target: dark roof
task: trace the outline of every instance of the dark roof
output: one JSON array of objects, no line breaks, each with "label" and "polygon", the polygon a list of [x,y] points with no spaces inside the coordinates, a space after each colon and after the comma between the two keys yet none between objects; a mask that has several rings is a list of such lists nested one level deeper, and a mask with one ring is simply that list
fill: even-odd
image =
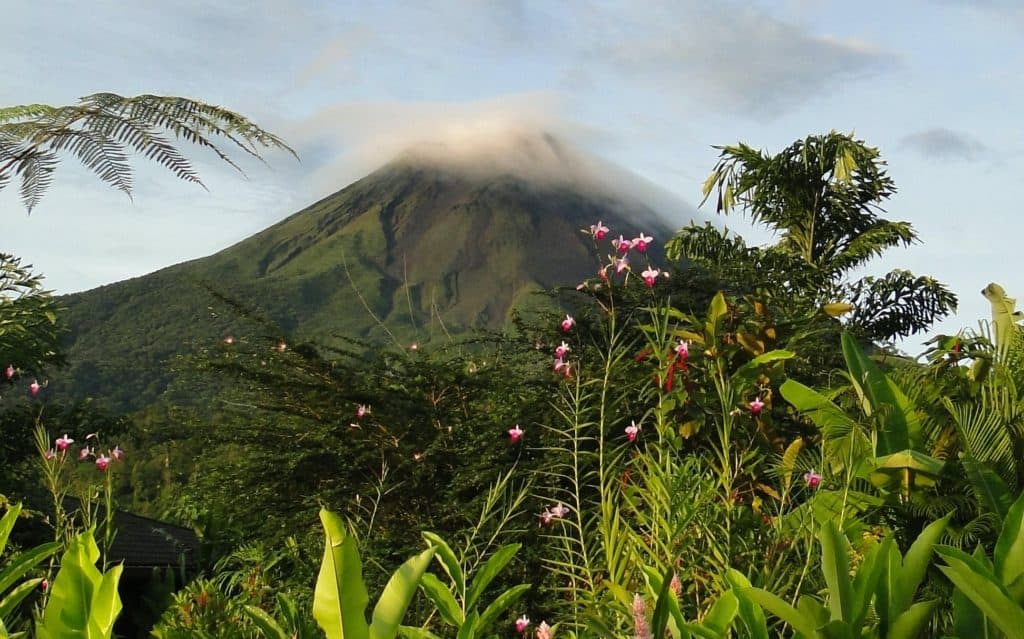
[{"label": "dark roof", "polygon": [[[199,559],[200,543],[195,532],[187,528],[120,510],[114,512],[114,525],[116,532],[109,554],[108,561],[115,563],[123,562],[126,568],[143,568],[186,565],[191,567]],[[75,498],[66,497],[65,508],[70,512],[78,509],[80,501]],[[102,519],[104,515],[101,510],[98,517]]]}]

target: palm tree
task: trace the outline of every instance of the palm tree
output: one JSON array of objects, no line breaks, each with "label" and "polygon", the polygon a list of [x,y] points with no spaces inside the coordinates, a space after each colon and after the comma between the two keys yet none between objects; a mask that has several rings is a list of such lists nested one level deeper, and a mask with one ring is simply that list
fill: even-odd
[{"label": "palm tree", "polygon": [[145,95],[126,97],[110,93],[98,93],[82,98],[77,105],[56,107],[42,104],[0,107],[0,190],[15,178],[20,179],[22,200],[30,213],[51,182],[61,153],[74,155],[103,181],[131,196],[133,183],[128,158],[130,151],[142,155],[165,167],[182,180],[203,185],[198,173],[171,140],[182,140],[209,149],[237,170],[243,172],[219,144],[226,144],[262,161],[260,149],[281,149],[296,155],[281,139],[259,127],[243,116],[224,108],[181,97]]},{"label": "palm tree", "polygon": [[809,136],[772,155],[743,144],[719,147],[721,156],[703,187],[705,203],[715,193],[717,213],[724,214],[739,210],[756,223],[763,224],[779,238],[775,244],[765,248],[747,247],[741,238],[728,238],[711,226],[685,228],[669,247],[670,258],[686,258],[706,267],[727,281],[741,278],[817,305],[844,300],[853,306],[850,322],[876,340],[917,333],[956,308],[956,297],[937,281],[899,270],[877,278],[867,277],[848,282],[846,275],[892,247],[914,243],[918,237],[909,223],[880,218],[883,203],[897,191],[877,150],[852,136],[835,132],[824,135]]}]

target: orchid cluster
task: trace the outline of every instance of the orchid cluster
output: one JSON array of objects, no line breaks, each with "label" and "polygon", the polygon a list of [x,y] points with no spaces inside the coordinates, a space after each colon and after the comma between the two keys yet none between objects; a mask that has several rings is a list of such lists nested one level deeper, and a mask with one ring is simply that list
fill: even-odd
[{"label": "orchid cluster", "polygon": [[[615,253],[608,256],[609,262],[598,270],[598,277],[602,280],[607,281],[611,270],[617,275],[632,272],[630,253],[634,252],[646,258],[648,250],[652,243],[654,238],[641,232],[637,237],[630,239],[621,234],[610,241]],[[647,287],[652,288],[659,276],[668,277],[668,273],[653,267],[647,260],[645,270],[639,273]],[[583,231],[588,234],[596,241],[603,241],[611,229],[599,221]],[[578,286],[579,290],[590,286],[586,282]]]},{"label": "orchid cluster", "polygon": [[[105,472],[112,461],[122,461],[125,453],[118,445],[104,452],[99,452],[98,447],[89,445],[91,440],[98,441],[98,433],[91,433],[85,436],[86,443],[77,453],[78,461],[85,461],[92,457],[97,468],[101,472]],[[54,440],[54,446],[46,451],[43,456],[46,461],[57,460],[62,463],[68,455],[68,450],[75,441],[66,434]]]},{"label": "orchid cluster", "polygon": [[555,506],[547,508],[540,514],[541,525],[550,525],[554,519],[562,519],[569,514],[570,508],[559,502]]},{"label": "orchid cluster", "polygon": [[[551,639],[553,634],[551,627],[544,620],[537,626],[536,633],[536,639]],[[515,631],[520,634],[525,634],[527,629],[531,623],[528,617],[524,614],[515,621]]]},{"label": "orchid cluster", "polygon": [[[46,386],[48,382],[39,383],[37,379],[33,379],[32,383],[27,386],[31,397],[35,397],[39,394],[40,390]],[[4,373],[6,381],[13,383],[14,378],[18,373],[18,371],[13,364],[9,364]]]}]

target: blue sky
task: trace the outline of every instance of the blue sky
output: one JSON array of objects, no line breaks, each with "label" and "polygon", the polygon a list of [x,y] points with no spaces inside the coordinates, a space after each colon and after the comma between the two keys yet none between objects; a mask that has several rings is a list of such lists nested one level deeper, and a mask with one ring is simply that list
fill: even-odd
[{"label": "blue sky", "polygon": [[[886,255],[871,270],[905,268],[946,281],[961,297],[961,312],[939,328],[950,333],[989,314],[979,290],[990,281],[1001,282],[1011,295],[1024,296],[1024,283],[1015,259],[1024,225],[1020,218],[1024,140],[1018,118],[1024,111],[1024,11],[1012,0],[905,2],[562,2],[472,1],[397,3],[255,0],[224,3],[155,0],[71,2],[51,1],[14,3],[3,11],[8,28],[0,48],[6,68],[0,104],[69,103],[96,91],[185,95],[233,108],[286,138],[303,156],[301,165],[282,155],[268,155],[270,168],[246,162],[247,180],[190,149],[210,191],[187,185],[140,161],[134,202],[100,184],[72,161],[62,163],[54,184],[31,217],[19,205],[16,188],[0,192],[5,228],[0,249],[23,257],[60,293],[83,290],[220,250],[353,181],[414,141],[456,133],[486,136],[502,123],[543,128],[656,184],[693,206],[717,155],[711,146],[739,141],[776,151],[799,137],[832,129],[851,131],[880,149],[900,190],[887,206],[889,218],[912,221],[924,243]],[[765,235],[732,218],[726,223],[761,241]],[[912,353],[923,338],[905,344]]]}]

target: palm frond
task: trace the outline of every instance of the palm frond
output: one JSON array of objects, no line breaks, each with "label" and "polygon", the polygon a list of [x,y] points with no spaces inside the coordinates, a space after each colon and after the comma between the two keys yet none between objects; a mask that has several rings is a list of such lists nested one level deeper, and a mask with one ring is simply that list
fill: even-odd
[{"label": "palm frond", "polygon": [[127,160],[128,152],[133,151],[166,168],[181,180],[202,185],[198,173],[162,132],[209,150],[244,175],[244,171],[215,140],[223,139],[247,155],[263,162],[262,149],[283,150],[297,157],[294,151],[280,138],[258,126],[240,114],[220,107],[181,97],[147,95],[125,97],[111,93],[98,93],[82,98],[78,105],[59,107],[37,104],[0,108],[0,190],[10,181],[12,176],[20,176],[22,201],[30,213],[34,209],[52,180],[60,152],[70,152],[103,181],[132,196],[132,172]]}]

